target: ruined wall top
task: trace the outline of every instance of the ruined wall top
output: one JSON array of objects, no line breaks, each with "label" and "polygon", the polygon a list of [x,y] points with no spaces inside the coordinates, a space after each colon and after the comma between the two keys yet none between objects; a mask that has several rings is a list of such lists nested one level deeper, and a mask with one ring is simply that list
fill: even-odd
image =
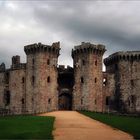
[{"label": "ruined wall top", "polygon": [[6,67],[4,63],[3,62],[0,66],[0,72],[4,72],[6,69]]},{"label": "ruined wall top", "polygon": [[80,53],[89,53],[90,52],[96,54],[103,55],[106,50],[104,45],[100,44],[94,45],[96,44],[92,44],[89,42],[82,42],[81,45],[75,46],[73,50],[72,48],[72,56],[73,58],[75,54],[76,55]]},{"label": "ruined wall top", "polygon": [[24,50],[27,55],[30,54],[32,54],[40,52],[44,52],[57,53],[55,54],[59,55],[60,46],[60,42],[56,42],[51,45],[45,45],[41,43],[36,44],[38,43],[36,43],[25,46],[24,45]]},{"label": "ruined wall top", "polygon": [[117,52],[104,59],[104,63],[107,67],[107,65],[111,65],[120,61],[140,61],[140,51],[125,51],[127,52],[121,51],[123,52]]}]

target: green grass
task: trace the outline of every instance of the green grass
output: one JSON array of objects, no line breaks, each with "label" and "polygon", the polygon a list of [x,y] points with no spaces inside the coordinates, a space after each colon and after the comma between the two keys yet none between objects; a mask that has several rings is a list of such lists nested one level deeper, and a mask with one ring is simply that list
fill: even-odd
[{"label": "green grass", "polygon": [[55,119],[54,117],[44,116],[12,116],[8,117],[0,117],[0,139],[48,139],[53,139],[52,133],[54,120]]},{"label": "green grass", "polygon": [[113,127],[129,133],[134,136],[135,139],[140,139],[140,118],[136,117],[119,116],[116,115],[106,114],[99,113],[84,111],[78,111],[81,113],[92,118],[93,119],[100,121]]}]

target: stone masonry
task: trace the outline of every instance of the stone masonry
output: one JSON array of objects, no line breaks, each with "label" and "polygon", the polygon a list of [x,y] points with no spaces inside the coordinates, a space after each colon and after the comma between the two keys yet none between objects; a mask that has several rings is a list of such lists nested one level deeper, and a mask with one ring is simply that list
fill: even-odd
[{"label": "stone masonry", "polygon": [[58,59],[60,48],[60,43],[56,42],[51,45],[45,45],[40,43],[28,45],[23,48],[25,52],[27,57],[27,63],[20,63],[20,56],[17,55],[12,57],[12,64],[10,68],[6,69],[4,62],[0,66],[0,113],[7,111],[11,114],[33,114],[47,112],[57,110],[86,110],[100,112],[110,112],[133,113],[140,113],[140,51],[119,52],[115,53],[104,59],[104,63],[106,67],[106,71],[102,73],[103,55],[106,50],[104,45],[99,44],[97,45],[89,43],[82,42],[81,45],[76,46],[72,49],[73,67],[68,66],[66,69],[63,65],[58,66]]}]

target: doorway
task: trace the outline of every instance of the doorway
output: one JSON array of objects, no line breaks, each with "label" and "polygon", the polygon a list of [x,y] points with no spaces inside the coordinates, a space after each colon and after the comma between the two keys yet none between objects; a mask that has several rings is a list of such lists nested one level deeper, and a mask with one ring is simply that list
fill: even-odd
[{"label": "doorway", "polygon": [[72,110],[72,95],[68,93],[63,93],[59,95],[59,98],[58,105],[59,103],[58,107],[59,105],[59,110]]}]

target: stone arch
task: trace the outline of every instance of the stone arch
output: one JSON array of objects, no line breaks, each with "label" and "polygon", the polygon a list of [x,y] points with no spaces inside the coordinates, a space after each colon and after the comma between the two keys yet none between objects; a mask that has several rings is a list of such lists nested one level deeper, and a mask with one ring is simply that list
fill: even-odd
[{"label": "stone arch", "polygon": [[70,89],[65,89],[61,91],[59,95],[58,104],[59,110],[71,110],[72,108],[72,95],[69,90]]}]

